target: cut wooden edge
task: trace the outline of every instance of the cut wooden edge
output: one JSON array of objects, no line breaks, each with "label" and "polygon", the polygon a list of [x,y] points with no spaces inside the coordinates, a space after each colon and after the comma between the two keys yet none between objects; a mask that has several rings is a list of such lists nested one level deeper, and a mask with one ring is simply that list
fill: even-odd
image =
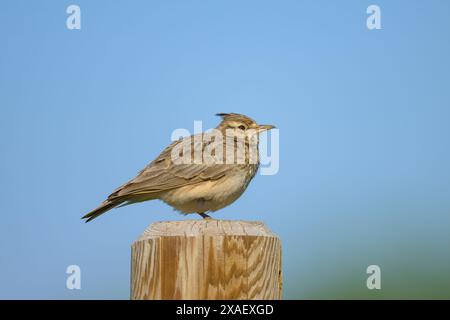
[{"label": "cut wooden edge", "polygon": [[159,237],[182,236],[192,237],[205,235],[240,236],[258,236],[279,238],[275,233],[273,233],[262,221],[225,220],[213,219],[203,219],[201,220],[162,221],[151,224],[136,241],[141,241]]}]

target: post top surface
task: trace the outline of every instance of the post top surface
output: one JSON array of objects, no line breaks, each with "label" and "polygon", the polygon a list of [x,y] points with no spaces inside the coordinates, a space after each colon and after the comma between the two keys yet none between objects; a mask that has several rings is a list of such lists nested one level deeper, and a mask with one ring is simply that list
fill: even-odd
[{"label": "post top surface", "polygon": [[254,236],[277,237],[263,222],[256,221],[224,220],[213,219],[209,220],[205,219],[203,220],[193,220],[171,221],[156,222],[150,225],[138,239],[137,241],[163,236],[195,236],[206,235],[249,236]]}]

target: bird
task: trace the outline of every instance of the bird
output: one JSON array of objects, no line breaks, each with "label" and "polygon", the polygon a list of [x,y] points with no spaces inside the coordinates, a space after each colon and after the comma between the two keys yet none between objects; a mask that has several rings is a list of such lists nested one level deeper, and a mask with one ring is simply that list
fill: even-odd
[{"label": "bird", "polygon": [[[273,129],[275,125],[262,125],[257,123],[251,118],[245,115],[236,113],[218,113],[217,116],[221,117],[221,123],[210,133],[202,133],[183,138],[173,142],[160,153],[154,160],[138,173],[136,177],[116,189],[99,206],[82,217],[87,223],[113,208],[151,200],[159,199],[183,214],[198,214],[204,219],[212,219],[207,213],[216,211],[229,205],[238,199],[244,192],[255,175],[259,167],[259,133]],[[207,162],[202,155],[207,149],[210,154]],[[199,161],[194,160],[196,152],[200,154]],[[223,159],[224,149],[226,160]]]}]

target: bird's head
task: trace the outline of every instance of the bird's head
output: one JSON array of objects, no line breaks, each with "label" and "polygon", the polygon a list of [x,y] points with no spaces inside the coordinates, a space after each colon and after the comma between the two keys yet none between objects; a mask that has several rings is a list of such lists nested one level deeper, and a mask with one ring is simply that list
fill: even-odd
[{"label": "bird's head", "polygon": [[229,130],[246,132],[251,130],[257,133],[259,133],[273,129],[276,126],[271,125],[267,125],[257,124],[254,120],[247,116],[241,114],[233,113],[219,113],[216,115],[222,117],[222,122],[218,125],[217,129],[224,131]]}]

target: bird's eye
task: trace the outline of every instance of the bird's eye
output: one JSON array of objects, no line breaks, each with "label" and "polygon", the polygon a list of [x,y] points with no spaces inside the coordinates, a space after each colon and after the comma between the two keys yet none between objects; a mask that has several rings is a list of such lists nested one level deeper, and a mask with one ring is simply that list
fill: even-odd
[{"label": "bird's eye", "polygon": [[246,128],[244,125],[241,125],[238,127],[239,129],[244,131]]}]

